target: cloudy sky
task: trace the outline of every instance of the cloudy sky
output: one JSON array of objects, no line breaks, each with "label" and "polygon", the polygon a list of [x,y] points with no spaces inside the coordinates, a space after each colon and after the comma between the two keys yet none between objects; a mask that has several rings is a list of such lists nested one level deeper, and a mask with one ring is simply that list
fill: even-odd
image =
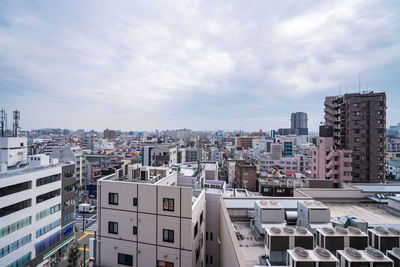
[{"label": "cloudy sky", "polygon": [[386,91],[388,101],[387,125],[400,122],[400,6],[399,0],[385,1],[302,1],[96,1],[11,1],[0,1],[0,105],[11,114],[13,109],[20,108],[22,129],[49,127],[96,129],[148,130],[157,129],[187,128],[203,130],[226,129],[268,130],[280,127],[290,127],[290,112],[303,111],[309,113],[309,128],[315,131],[323,116],[323,100],[325,96],[358,91],[358,77],[361,76],[361,90]]}]

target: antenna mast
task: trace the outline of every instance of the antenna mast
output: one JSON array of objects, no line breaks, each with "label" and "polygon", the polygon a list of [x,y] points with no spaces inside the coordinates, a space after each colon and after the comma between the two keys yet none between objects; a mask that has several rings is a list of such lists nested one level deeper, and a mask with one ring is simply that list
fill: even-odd
[{"label": "antenna mast", "polygon": [[360,88],[361,88],[360,75],[359,73],[359,94],[360,92],[361,94],[361,89]]},{"label": "antenna mast", "polygon": [[14,137],[18,137],[19,122],[20,118],[20,111],[16,110],[14,111],[13,112],[13,135]]},{"label": "antenna mast", "polygon": [[2,109],[0,111],[0,136],[3,137],[4,137],[5,129],[5,119],[6,121],[5,115],[6,117],[5,111],[6,110]]}]

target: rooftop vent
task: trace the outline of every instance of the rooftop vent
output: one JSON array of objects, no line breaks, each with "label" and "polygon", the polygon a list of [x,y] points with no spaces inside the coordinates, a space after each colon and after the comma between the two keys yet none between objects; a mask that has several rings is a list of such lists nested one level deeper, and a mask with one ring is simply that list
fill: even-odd
[{"label": "rooftop vent", "polygon": [[382,227],[383,226],[379,226],[375,228],[376,231],[381,234],[385,235],[389,235],[389,231]]},{"label": "rooftop vent", "polygon": [[305,258],[309,256],[309,253],[303,248],[299,247],[295,247],[294,250],[295,254],[301,257],[304,257]]},{"label": "rooftop vent", "polygon": [[342,234],[347,234],[348,232],[348,230],[342,227],[338,226],[336,226],[335,229],[336,231]]},{"label": "rooftop vent", "polygon": [[361,234],[361,230],[359,228],[351,226],[350,226],[346,229],[349,229],[347,230],[354,234]]},{"label": "rooftop vent", "polygon": [[394,247],[393,249],[393,253],[394,252],[399,255],[400,255],[400,248],[398,247]]},{"label": "rooftop vent", "polygon": [[362,256],[362,254],[360,252],[353,248],[347,247],[346,249],[345,247],[345,252],[351,256],[357,258],[361,258]]},{"label": "rooftop vent", "polygon": [[384,258],[384,254],[380,251],[376,249],[371,247],[367,247],[366,250],[367,253],[372,256],[379,258]]},{"label": "rooftop vent", "polygon": [[303,234],[306,234],[308,232],[306,228],[301,226],[297,226],[296,228],[296,232]]},{"label": "rooftop vent", "polygon": [[331,228],[327,227],[323,227],[325,228],[322,228],[323,232],[330,234],[335,234],[335,231]]},{"label": "rooftop vent", "polygon": [[281,229],[277,227],[272,227],[270,228],[271,232],[278,234],[281,233]]},{"label": "rooftop vent", "polygon": [[391,233],[396,235],[400,235],[400,230],[397,229],[392,227],[389,227],[388,229]]},{"label": "rooftop vent", "polygon": [[331,254],[330,253],[327,249],[321,247],[317,247],[315,250],[316,253],[322,257],[329,258]]},{"label": "rooftop vent", "polygon": [[294,229],[291,227],[284,227],[283,230],[283,232],[291,234],[294,233]]}]

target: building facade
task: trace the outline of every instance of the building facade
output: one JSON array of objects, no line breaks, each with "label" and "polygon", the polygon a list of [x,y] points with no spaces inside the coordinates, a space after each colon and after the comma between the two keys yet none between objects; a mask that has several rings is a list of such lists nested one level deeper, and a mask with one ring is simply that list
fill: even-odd
[{"label": "building facade", "polygon": [[346,94],[342,96],[330,96],[326,98],[324,103],[325,107],[324,111],[325,125],[332,126],[334,133],[334,143],[335,147],[341,149],[352,150],[353,155],[352,170],[353,182],[366,183],[376,183],[385,181],[385,153],[386,131],[386,93],[381,93],[365,92],[367,93]]},{"label": "building facade", "polygon": [[296,134],[299,135],[308,135],[308,125],[307,127],[308,122],[307,113],[301,112],[291,113],[291,129],[295,129]]}]

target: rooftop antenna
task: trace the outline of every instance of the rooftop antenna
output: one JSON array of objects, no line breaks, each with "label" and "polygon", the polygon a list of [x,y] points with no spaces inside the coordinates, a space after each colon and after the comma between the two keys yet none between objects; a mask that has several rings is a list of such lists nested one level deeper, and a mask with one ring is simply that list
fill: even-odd
[{"label": "rooftop antenna", "polygon": [[361,93],[361,89],[359,88],[361,88],[360,75],[359,73],[359,87],[358,85],[359,89],[359,93]]},{"label": "rooftop antenna", "polygon": [[0,111],[0,133],[1,137],[4,137],[5,129],[5,119],[6,121],[5,115],[6,117],[5,111],[6,110],[2,109]]},{"label": "rooftop antenna", "polygon": [[13,112],[13,135],[14,137],[18,137],[18,132],[20,116],[20,111],[16,110],[14,111]]}]

